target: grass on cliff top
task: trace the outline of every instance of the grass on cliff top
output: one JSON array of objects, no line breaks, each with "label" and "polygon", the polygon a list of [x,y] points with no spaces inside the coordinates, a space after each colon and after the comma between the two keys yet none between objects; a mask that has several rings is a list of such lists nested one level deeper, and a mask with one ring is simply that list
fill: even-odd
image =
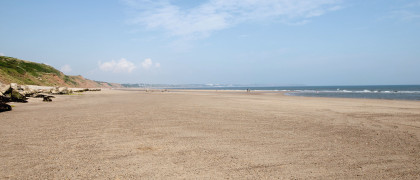
[{"label": "grass on cliff top", "polygon": [[18,59],[10,57],[2,56],[0,56],[0,69],[11,75],[21,76],[26,74],[27,73],[31,74],[33,76],[38,77],[45,73],[50,73],[55,74],[60,77],[60,71],[59,71],[52,67],[48,65],[31,62]]},{"label": "grass on cliff top", "polygon": [[2,76],[0,79],[7,82],[13,82],[21,84],[44,85],[53,85],[50,81],[42,80],[41,76],[50,74],[51,75],[55,75],[64,80],[66,84],[76,86],[77,84],[73,77],[65,75],[56,69],[48,65],[44,64],[38,63],[22,60],[16,58],[4,56],[0,56],[0,75]]},{"label": "grass on cliff top", "polygon": [[[58,70],[48,65],[44,64],[38,63],[22,60],[16,58],[4,56],[0,56],[0,82],[5,83],[12,83],[10,82],[21,84],[33,85],[50,86],[54,86],[58,85],[57,81],[58,82],[64,81],[65,84],[61,84],[61,86],[67,86],[76,87],[80,85],[80,83],[90,83],[91,80],[85,79],[81,76],[68,76],[64,74]],[[95,81],[92,81],[96,83],[99,88],[101,84]],[[109,82],[108,85],[112,86]]]}]

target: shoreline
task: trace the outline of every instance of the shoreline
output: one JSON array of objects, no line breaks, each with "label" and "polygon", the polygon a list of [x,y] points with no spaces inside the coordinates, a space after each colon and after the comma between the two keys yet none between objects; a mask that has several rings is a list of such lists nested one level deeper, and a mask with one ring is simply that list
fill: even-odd
[{"label": "shoreline", "polygon": [[146,91],[155,92],[161,92],[165,91],[178,92],[184,92],[182,91],[189,92],[219,92],[240,93],[254,94],[259,93],[275,93],[280,94],[286,96],[298,97],[317,98],[328,98],[347,100],[352,99],[369,100],[402,101],[409,101],[420,102],[420,100],[414,99],[401,99],[379,98],[374,98],[352,97],[348,97],[318,96],[313,96],[295,95],[291,95],[287,93],[298,93],[302,91],[275,90],[251,90],[251,92],[247,92],[246,90],[236,90],[214,89],[179,89],[161,88],[163,89],[157,88],[156,89],[150,88],[114,88],[111,90],[131,91],[148,92]]},{"label": "shoreline", "polygon": [[272,91],[279,92],[288,92],[292,95],[296,96],[319,97],[331,97],[352,98],[375,99],[394,99],[409,100],[420,101],[420,85],[369,85],[341,86],[336,86],[269,86],[265,87],[261,86],[251,87],[253,86],[231,87],[232,86],[224,87],[181,87],[148,87],[136,88],[140,90],[143,89],[162,89],[185,90],[206,90],[229,91],[252,91],[263,92],[267,91],[272,92]]}]

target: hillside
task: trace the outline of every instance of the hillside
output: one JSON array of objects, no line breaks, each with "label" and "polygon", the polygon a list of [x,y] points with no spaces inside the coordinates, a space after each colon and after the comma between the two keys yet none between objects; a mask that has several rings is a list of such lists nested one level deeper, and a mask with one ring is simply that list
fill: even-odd
[{"label": "hillside", "polygon": [[5,56],[0,56],[0,82],[4,84],[13,83],[24,84],[28,85],[51,86],[77,87],[90,88],[98,87],[105,88],[117,87],[121,87],[120,84],[95,81],[87,79],[81,76],[69,76],[64,74],[58,70],[46,64],[42,64]]}]

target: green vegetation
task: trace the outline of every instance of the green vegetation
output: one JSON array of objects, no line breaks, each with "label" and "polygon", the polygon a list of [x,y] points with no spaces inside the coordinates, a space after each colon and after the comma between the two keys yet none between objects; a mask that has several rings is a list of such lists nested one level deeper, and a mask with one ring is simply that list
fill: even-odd
[{"label": "green vegetation", "polygon": [[[16,58],[4,56],[0,56],[0,82],[5,84],[10,83],[14,83],[30,85],[51,86],[55,86],[78,87],[83,86],[98,87],[102,87],[102,84],[98,83],[98,82],[86,79],[81,76],[69,76],[64,74],[58,70],[46,64],[38,63],[22,60]],[[112,85],[108,83],[108,85]]]},{"label": "green vegetation", "polygon": [[[14,82],[19,84],[40,85],[52,85],[42,77],[45,75],[51,75],[60,77],[64,75],[59,71],[52,67],[48,65],[37,63],[26,61],[11,57],[0,56],[0,81],[5,82]],[[74,81],[71,83],[74,84]]]},{"label": "green vegetation", "polygon": [[61,72],[50,66],[43,64],[25,61],[10,57],[2,56],[0,56],[0,66],[2,70],[15,75],[24,75],[25,73],[29,73],[34,76],[37,77],[44,73],[51,73],[60,76]]},{"label": "green vegetation", "polygon": [[70,83],[74,85],[77,85],[77,81],[76,83],[72,78],[72,77],[65,75],[63,79],[64,79],[64,80],[68,85]]},{"label": "green vegetation", "polygon": [[0,82],[7,83],[13,82],[18,84],[39,85],[54,85],[57,83],[53,81],[58,79],[53,77],[58,77],[59,79],[63,79],[65,83],[75,86],[77,83],[69,77],[65,75],[56,69],[48,65],[32,62],[18,59],[12,57],[0,56]]}]

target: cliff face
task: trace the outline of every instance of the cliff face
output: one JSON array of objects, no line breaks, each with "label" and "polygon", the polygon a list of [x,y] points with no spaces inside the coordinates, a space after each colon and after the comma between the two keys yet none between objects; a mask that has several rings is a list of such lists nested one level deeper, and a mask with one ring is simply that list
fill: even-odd
[{"label": "cliff face", "polygon": [[68,76],[64,74],[58,70],[48,65],[22,60],[15,58],[3,56],[0,56],[0,82],[4,84],[13,83],[24,84],[28,85],[51,86],[73,87],[90,88],[118,88],[122,86],[120,84],[112,83],[100,82],[87,79],[81,76]]}]

